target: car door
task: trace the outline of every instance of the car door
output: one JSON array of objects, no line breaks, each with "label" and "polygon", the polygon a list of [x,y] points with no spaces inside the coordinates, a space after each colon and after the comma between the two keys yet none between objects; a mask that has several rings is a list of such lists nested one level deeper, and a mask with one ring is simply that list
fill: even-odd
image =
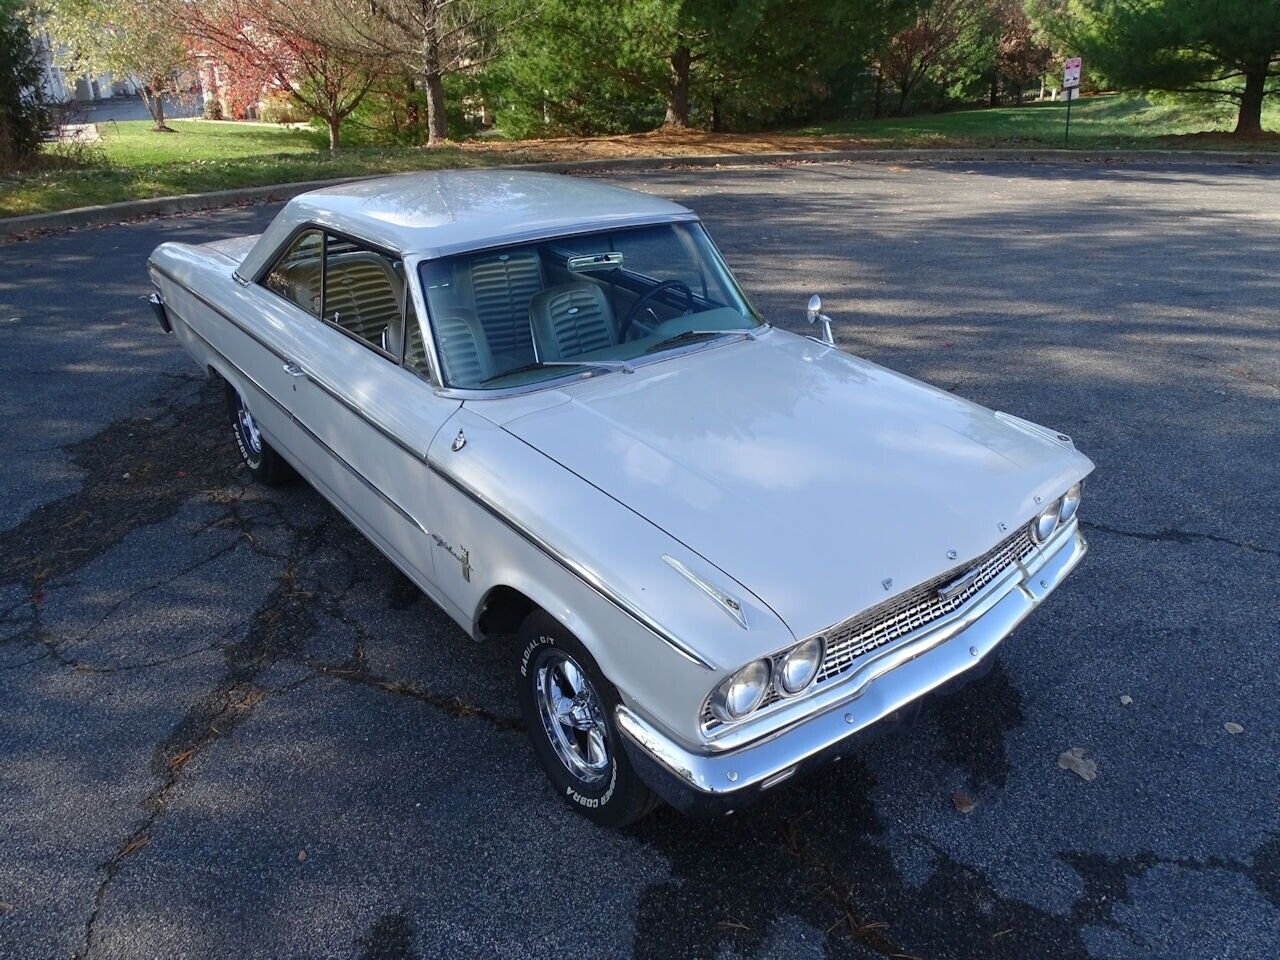
[{"label": "car door", "polygon": [[425,459],[431,440],[460,403],[434,394],[400,258],[352,239],[325,232],[318,316],[309,316],[298,332],[295,362],[302,372],[293,412],[306,431],[315,437],[325,456],[317,471],[323,483],[378,546],[437,600],[431,534],[435,510],[434,484]]}]

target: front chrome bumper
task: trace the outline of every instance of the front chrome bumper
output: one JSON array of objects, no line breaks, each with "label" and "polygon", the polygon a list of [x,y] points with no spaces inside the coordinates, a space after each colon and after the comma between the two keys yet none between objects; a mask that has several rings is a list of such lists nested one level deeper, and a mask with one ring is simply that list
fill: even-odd
[{"label": "front chrome bumper", "polygon": [[853,740],[873,726],[885,726],[922,697],[941,688],[959,685],[1062,581],[1087,553],[1086,542],[1074,521],[1062,529],[1038,553],[1012,566],[956,612],[866,656],[868,662],[846,680],[813,698],[814,713],[732,749],[689,750],[623,704],[617,708],[616,719],[630,760],[647,783],[673,806],[691,813],[724,813],[795,774],[841,755]]}]

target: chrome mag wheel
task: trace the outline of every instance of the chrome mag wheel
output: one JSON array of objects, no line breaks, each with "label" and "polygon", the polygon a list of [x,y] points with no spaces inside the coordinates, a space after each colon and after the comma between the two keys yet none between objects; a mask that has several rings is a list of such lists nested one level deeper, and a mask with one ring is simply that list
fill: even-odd
[{"label": "chrome mag wheel", "polygon": [[584,672],[572,658],[557,649],[546,655],[536,670],[534,693],[539,715],[548,738],[557,756],[571,774],[586,784],[596,784],[608,774],[610,763],[608,729],[600,699]]}]

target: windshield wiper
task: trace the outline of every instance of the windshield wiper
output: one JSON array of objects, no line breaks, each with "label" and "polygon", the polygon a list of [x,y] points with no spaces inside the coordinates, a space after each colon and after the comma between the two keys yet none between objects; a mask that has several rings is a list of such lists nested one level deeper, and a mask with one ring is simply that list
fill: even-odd
[{"label": "windshield wiper", "polygon": [[536,361],[514,369],[508,370],[482,381],[481,386],[493,381],[518,374],[548,367],[582,367],[593,368],[611,371],[619,371],[629,374],[634,372],[634,368],[629,362],[614,360],[585,360],[581,361]]},{"label": "windshield wiper", "polygon": [[652,353],[684,340],[699,336],[724,336],[729,335],[745,337],[754,341],[758,335],[754,329],[741,328],[737,329],[691,330],[667,337],[645,350],[646,354]]}]

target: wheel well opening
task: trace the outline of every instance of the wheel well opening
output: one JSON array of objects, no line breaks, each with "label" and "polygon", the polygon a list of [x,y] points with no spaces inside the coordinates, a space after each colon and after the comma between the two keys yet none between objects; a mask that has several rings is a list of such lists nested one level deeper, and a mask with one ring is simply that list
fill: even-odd
[{"label": "wheel well opening", "polygon": [[538,606],[530,598],[513,587],[502,585],[492,588],[482,602],[477,620],[477,629],[481,636],[488,637],[495,635],[515,633],[525,618]]}]

